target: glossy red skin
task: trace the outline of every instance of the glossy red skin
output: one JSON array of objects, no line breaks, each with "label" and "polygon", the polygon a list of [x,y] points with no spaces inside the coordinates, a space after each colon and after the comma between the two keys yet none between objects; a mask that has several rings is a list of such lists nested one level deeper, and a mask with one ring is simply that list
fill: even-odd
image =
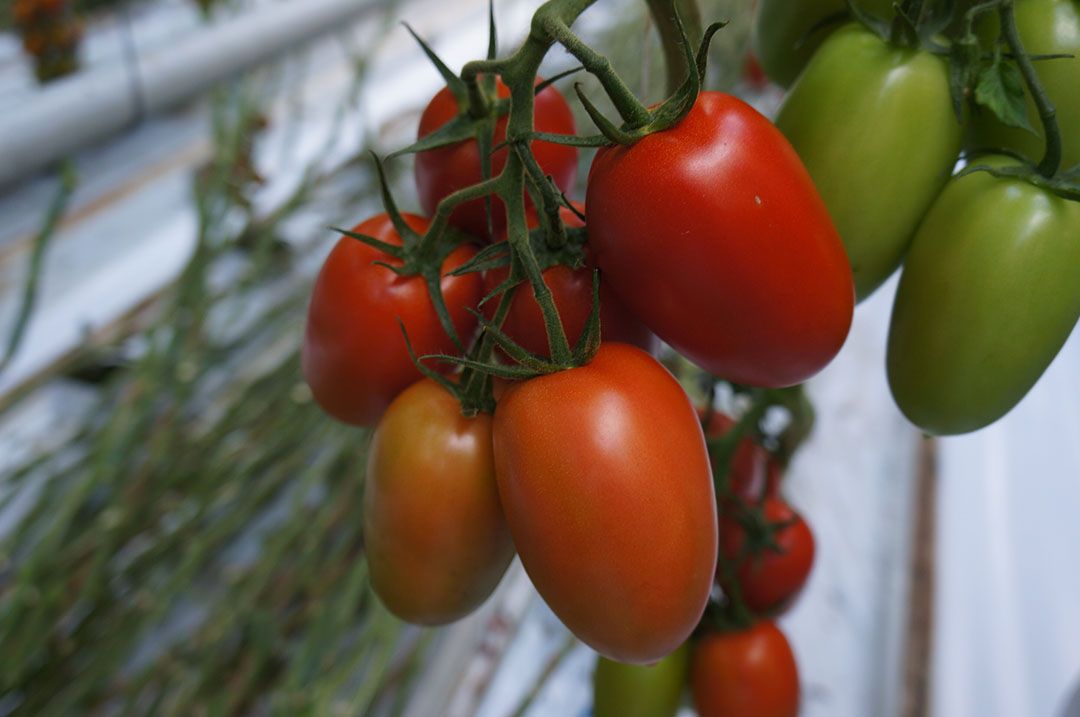
[{"label": "glossy red skin", "polygon": [[[409,356],[398,320],[403,322],[417,355],[432,353],[456,353],[456,348],[441,326],[424,280],[418,276],[401,277],[389,269],[372,263],[379,260],[395,266],[401,262],[357,240],[343,236],[331,250],[313,286],[301,356],[303,374],[317,402],[330,415],[343,422],[358,425],[373,425],[400,392],[422,377]],[[476,319],[466,308],[475,307],[482,297],[482,279],[474,273],[458,277],[446,275],[476,254],[472,247],[460,246],[444,260],[442,290],[455,328],[464,341],[475,331]],[[388,216],[382,213],[357,225],[354,230],[391,244],[402,244]],[[428,222],[419,216],[405,214],[406,223],[418,232],[426,231]]]},{"label": "glossy red skin", "polygon": [[[545,281],[551,291],[571,348],[575,345],[584,330],[591,312],[594,263],[587,254],[586,264],[577,270],[565,265],[555,265],[543,271]],[[529,352],[546,357],[550,355],[543,315],[528,283],[522,283],[513,289],[515,295],[502,327],[506,334]],[[656,338],[624,305],[601,278],[600,293],[600,311],[601,333],[603,340],[630,344],[651,352],[655,349]],[[484,290],[485,296],[504,282],[508,274],[508,268],[499,268],[485,273]],[[566,225],[572,227],[586,226],[570,209],[562,208],[559,214]],[[493,299],[484,304],[483,310],[488,319],[493,319],[499,299]],[[536,226],[536,221],[530,216],[530,228]]]},{"label": "glossy red skin", "polygon": [[[440,200],[453,192],[482,181],[479,153],[476,140],[468,140],[450,146],[415,154],[414,174],[420,202],[426,214],[433,215]],[[564,192],[572,190],[577,170],[577,150],[573,147],[534,140],[531,144],[532,152],[545,174],[550,175]],[[535,96],[534,125],[536,131],[560,134],[575,134],[575,127],[571,109],[559,91],[551,85]],[[451,216],[449,223],[478,238],[487,239],[504,233],[506,222],[502,201],[492,198],[492,213],[493,235],[489,235],[484,199],[477,199],[459,206]],[[418,139],[430,134],[458,115],[458,104],[449,89],[444,87],[432,99],[421,115],[418,132]],[[493,153],[491,159],[491,176],[496,176],[504,167],[508,149],[502,148]],[[505,140],[507,116],[497,119],[493,141],[495,146]],[[509,96],[509,89],[498,79],[496,92],[501,99]]]},{"label": "glossy red skin", "polygon": [[[750,610],[757,613],[774,613],[788,607],[804,586],[812,569],[815,553],[815,542],[809,524],[780,497],[769,497],[762,506],[765,518],[772,524],[793,521],[790,526],[775,533],[774,539],[780,552],[767,550],[757,556],[744,557],[735,568],[741,597]],[[746,535],[743,527],[731,518],[722,518],[720,522],[720,552],[727,560],[736,561],[742,556]]]},{"label": "glossy red skin", "polygon": [[[732,461],[728,483],[732,495],[750,502],[758,500],[767,488],[769,464],[774,462],[765,448],[748,437],[744,437],[739,443]],[[722,438],[734,425],[734,420],[725,413],[714,411],[704,430],[708,439]]]},{"label": "glossy red skin", "polygon": [[391,613],[414,624],[435,625],[447,624],[473,611],[493,592],[515,553],[498,498],[492,448],[492,417],[487,414],[464,418],[457,400],[436,382],[425,378],[406,389],[392,403],[374,433],[368,458],[363,500],[365,549],[372,587]]},{"label": "glossy red skin", "polygon": [[497,405],[493,435],[499,493],[513,539],[527,573],[551,609],[583,641],[605,657],[622,662],[647,665],[674,651],[691,633],[703,613],[712,584],[717,548],[715,500],[704,439],[694,408],[676,380],[650,354],[625,344],[604,343],[590,364],[509,386]]},{"label": "glossy red skin", "polygon": [[812,377],[833,358],[845,341],[852,318],[854,290],[848,262],[838,234],[806,170],[786,139],[765,117],[739,99],[718,92],[703,92],[691,112],[675,127],[648,136],[633,145],[599,149],[591,166],[587,194],[590,240],[600,266],[617,294],[660,338],[705,370],[738,383],[769,387],[790,386]]},{"label": "glossy red skin", "polygon": [[798,717],[800,692],[798,671],[793,652],[786,638],[773,622],[765,620],[739,632],[709,633],[699,640],[695,647],[691,665],[691,689],[694,704],[700,717]]}]

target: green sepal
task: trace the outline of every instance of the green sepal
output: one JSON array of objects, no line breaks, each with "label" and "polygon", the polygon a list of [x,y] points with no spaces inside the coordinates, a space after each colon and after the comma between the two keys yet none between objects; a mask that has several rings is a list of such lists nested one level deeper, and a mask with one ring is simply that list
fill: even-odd
[{"label": "green sepal", "polygon": [[420,241],[420,235],[408,226],[398,208],[391,192],[382,162],[374,151],[369,151],[375,165],[381,194],[385,210],[391,220],[392,224],[402,240],[403,252],[401,256],[405,259],[406,266],[411,270],[408,259]]},{"label": "green sepal", "polygon": [[[530,132],[512,141],[542,141],[567,146],[594,148],[610,146],[614,143],[602,134],[585,136],[561,134],[542,132]],[[498,149],[511,143],[511,140],[505,140],[493,149]]]},{"label": "green sepal", "polygon": [[388,155],[388,159],[393,159],[403,155],[410,154],[442,148],[472,139],[475,135],[474,121],[466,115],[459,114],[438,129],[413,143]]},{"label": "green sepal", "polygon": [[[853,0],[846,0],[847,10],[848,14],[876,34],[883,40],[887,40],[890,33],[890,24],[882,19],[879,19],[870,14]],[[893,7],[896,8],[895,2]]]},{"label": "green sepal", "polygon": [[403,251],[401,246],[391,244],[367,235],[358,233],[340,228],[332,227],[331,230],[349,238],[357,240],[399,260],[403,259]]},{"label": "green sepal", "polygon": [[600,110],[586,96],[582,87],[581,83],[574,83],[574,89],[586,112],[605,138],[612,143],[619,144],[632,144],[635,140],[635,136],[622,130],[604,116]]},{"label": "green sepal", "polygon": [[533,378],[546,373],[533,371],[519,367],[504,366],[492,363],[484,363],[463,357],[444,354],[428,354],[420,357],[421,360],[436,360],[455,365],[484,374],[512,380],[520,380]]},{"label": "green sepal", "polygon": [[560,80],[582,71],[585,69],[584,66],[578,66],[561,72],[560,72],[536,84],[534,91],[534,95],[537,95],[547,88]]},{"label": "green sepal", "polygon": [[432,369],[425,365],[421,359],[428,358],[428,356],[420,357],[417,356],[412,345],[403,322],[399,317],[398,319],[399,327],[405,342],[408,354],[415,367],[421,372],[421,374],[437,383],[453,395],[457,400],[461,401],[461,396],[460,387],[443,374]]},{"label": "green sepal", "polygon": [[449,273],[454,276],[459,276],[471,273],[482,272],[509,265],[509,248],[505,241],[484,247],[469,260]]},{"label": "green sepal", "polygon": [[408,23],[402,22],[404,26],[420,46],[422,50],[437,70],[457,101],[459,107],[465,107],[468,100],[468,92],[464,81],[450,69],[434,51],[413,29]]},{"label": "green sepal", "polygon": [[478,307],[484,305],[491,300],[502,295],[506,292],[511,290],[523,283],[523,279],[518,278],[508,275],[508,277],[500,283],[483,297],[478,304]]},{"label": "green sepal", "polygon": [[[478,149],[478,156],[480,158],[481,182],[488,181],[491,177],[491,168],[496,121],[491,117],[476,121],[475,130],[475,137]],[[494,239],[493,203],[491,193],[485,195],[483,200],[485,209],[486,226],[489,238]]]},{"label": "green sepal", "polygon": [[589,316],[584,329],[573,350],[575,363],[581,365],[588,363],[598,352],[601,342],[600,299],[599,291],[600,283],[599,271],[594,269],[592,280],[592,303]]},{"label": "green sepal", "polygon": [[441,288],[441,278],[438,267],[427,266],[421,273],[427,283],[429,295],[443,329],[457,348],[463,352],[465,349],[450,316]]}]

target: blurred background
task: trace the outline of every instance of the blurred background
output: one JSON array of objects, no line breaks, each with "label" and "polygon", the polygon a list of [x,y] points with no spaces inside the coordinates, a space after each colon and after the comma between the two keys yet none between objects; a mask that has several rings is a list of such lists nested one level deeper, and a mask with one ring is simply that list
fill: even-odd
[{"label": "blurred background", "polygon": [[[399,22],[406,19],[456,69],[486,48],[486,0],[0,0],[0,715],[227,714],[589,716],[594,654],[572,638],[537,597],[517,563],[482,610],[448,629],[423,630],[402,624],[383,610],[367,588],[359,505],[368,433],[336,424],[314,406],[299,373],[298,349],[310,282],[334,239],[330,226],[348,226],[379,209],[368,149],[384,155],[414,139],[417,114],[441,81]],[[1029,397],[1003,421],[972,435],[936,441],[922,438],[896,411],[886,387],[882,357],[895,280],[858,309],[852,334],[839,358],[808,386],[819,414],[815,434],[794,464],[786,492],[815,528],[819,553],[809,586],[783,622],[801,665],[804,715],[839,717],[877,715],[1080,717],[1080,624],[1080,345],[1072,339]],[[642,2],[603,0],[575,26],[649,102],[662,98],[664,66]],[[745,71],[749,0],[708,0],[705,18],[732,20],[715,40],[709,88],[736,92],[769,114],[781,95]],[[504,53],[521,40],[537,2],[501,0],[494,4]],[[388,165],[403,209],[414,210],[408,158]],[[543,72],[550,76],[575,64],[554,50]]]}]

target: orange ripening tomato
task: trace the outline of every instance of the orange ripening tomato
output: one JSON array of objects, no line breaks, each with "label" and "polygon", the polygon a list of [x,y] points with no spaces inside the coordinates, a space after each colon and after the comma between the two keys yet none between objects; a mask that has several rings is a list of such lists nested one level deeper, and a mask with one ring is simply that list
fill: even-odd
[{"label": "orange ripening tomato", "polygon": [[505,390],[496,410],[493,436],[500,497],[522,564],[549,607],[581,640],[609,659],[636,664],[652,663],[675,650],[691,634],[703,612],[712,586],[717,550],[715,498],[703,435],[694,408],[676,380],[650,354],[625,344],[603,342],[590,364],[518,383]]},{"label": "orange ripening tomato", "polygon": [[465,419],[455,398],[435,382],[425,378],[405,390],[393,402],[376,429],[370,449],[364,492],[364,537],[372,587],[390,611],[408,622],[425,625],[440,625],[456,620],[477,608],[496,587],[515,553],[498,498],[492,449],[492,417],[484,413]]},{"label": "orange ripening tomato", "polygon": [[[399,323],[400,318],[417,355],[457,352],[455,346],[440,324],[425,281],[421,276],[401,276],[376,261],[399,266],[401,261],[357,240],[343,236],[332,250],[315,281],[308,311],[306,330],[301,353],[303,374],[317,402],[328,414],[345,423],[372,426],[401,391],[422,377],[410,358]],[[482,299],[482,281],[478,274],[455,276],[448,274],[476,254],[470,246],[459,246],[443,261],[441,287],[452,321],[462,341],[468,341],[476,327],[476,318],[468,311]],[[380,214],[358,225],[352,230],[398,246],[402,243],[387,214]],[[428,221],[409,214],[403,216],[410,227],[421,234],[427,229]]]}]

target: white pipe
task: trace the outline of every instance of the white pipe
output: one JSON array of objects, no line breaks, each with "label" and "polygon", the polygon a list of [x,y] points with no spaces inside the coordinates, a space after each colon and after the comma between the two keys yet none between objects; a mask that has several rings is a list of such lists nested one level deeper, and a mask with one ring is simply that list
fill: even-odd
[{"label": "white pipe", "polygon": [[293,0],[270,5],[197,32],[180,41],[137,59],[137,79],[126,65],[82,72],[47,86],[21,107],[0,117],[0,187],[47,166],[75,151],[137,122],[143,115],[158,112],[188,101],[222,80],[240,74],[322,34],[343,27],[360,16],[393,0]]}]

